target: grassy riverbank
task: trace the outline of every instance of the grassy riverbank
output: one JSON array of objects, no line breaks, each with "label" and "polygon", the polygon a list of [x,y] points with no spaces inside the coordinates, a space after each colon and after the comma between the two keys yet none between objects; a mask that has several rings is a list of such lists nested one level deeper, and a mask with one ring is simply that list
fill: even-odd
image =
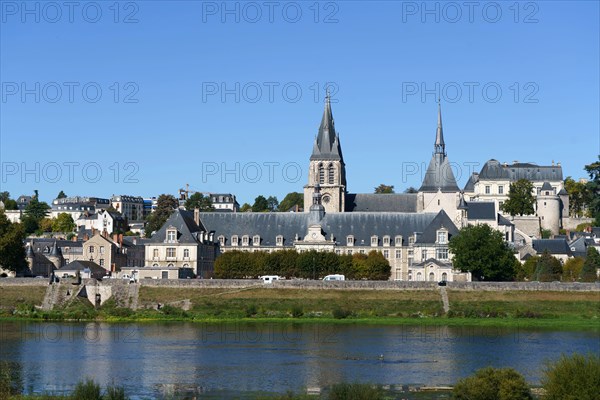
[{"label": "grassy riverbank", "polygon": [[143,287],[139,289],[138,310],[121,307],[112,299],[96,310],[85,298],[77,298],[69,306],[48,311],[42,311],[35,307],[43,301],[45,287],[2,287],[0,294],[0,318],[8,319],[133,321],[150,321],[249,322],[340,323],[347,324],[379,324],[394,325],[407,324],[463,326],[529,327],[555,329],[589,329],[600,330],[600,292],[508,291],[470,291],[448,290],[450,309],[449,313],[444,312],[439,290],[315,290],[258,288],[242,289]]}]

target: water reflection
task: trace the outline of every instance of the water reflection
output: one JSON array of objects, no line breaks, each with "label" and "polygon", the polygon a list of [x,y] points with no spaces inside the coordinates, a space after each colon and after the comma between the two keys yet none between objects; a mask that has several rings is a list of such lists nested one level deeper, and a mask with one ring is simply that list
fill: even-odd
[{"label": "water reflection", "polygon": [[112,324],[100,323],[46,323],[13,322],[1,324],[1,343],[0,358],[20,365],[23,384],[26,391],[69,391],[81,379],[92,377],[102,385],[113,384],[124,385],[129,393],[139,396],[155,397],[159,393],[216,391],[268,391],[279,392],[324,387],[343,381],[400,385],[407,384],[448,385],[484,366],[517,368],[532,385],[539,383],[541,367],[544,361],[558,358],[562,352],[600,352],[598,333],[588,332],[565,332],[488,328],[469,328],[414,326],[358,326],[336,325],[157,323]]}]

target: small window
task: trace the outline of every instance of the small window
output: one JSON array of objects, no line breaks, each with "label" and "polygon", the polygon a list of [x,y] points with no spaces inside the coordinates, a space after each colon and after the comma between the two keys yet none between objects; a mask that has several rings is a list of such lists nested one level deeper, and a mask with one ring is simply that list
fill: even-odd
[{"label": "small window", "polygon": [[[354,244],[354,237],[353,235],[349,235],[348,237],[347,235],[347,246],[353,246]],[[349,254],[351,254],[350,252]]]},{"label": "small window", "polygon": [[159,250],[157,249],[153,249],[153,256],[154,258],[158,258],[159,254]]},{"label": "small window", "polygon": [[232,246],[238,246],[238,237],[237,235],[233,235],[231,240],[232,242]]},{"label": "small window", "polygon": [[94,246],[89,246],[89,251],[90,253],[94,253]]},{"label": "small window", "polygon": [[447,242],[447,231],[443,230],[439,230],[437,233],[437,243],[440,244],[446,244]]},{"label": "small window", "polygon": [[400,247],[402,246],[402,236],[396,236],[395,239],[395,246]]},{"label": "small window", "polygon": [[445,273],[442,273],[442,281],[447,281],[447,273],[443,272]]},{"label": "small window", "polygon": [[389,257],[389,250],[384,250],[383,253],[384,256],[387,260]]},{"label": "small window", "polygon": [[175,258],[176,256],[176,249],[171,247],[170,247],[166,249],[166,254],[167,258]]},{"label": "small window", "polygon": [[424,248],[421,252],[421,258],[422,260],[426,260],[427,258],[427,250],[425,249]]},{"label": "small window", "polygon": [[352,255],[353,253],[353,251],[352,250],[348,250],[348,255]]},{"label": "small window", "polygon": [[409,239],[409,245],[414,245],[415,241],[415,237],[414,236],[410,236]]},{"label": "small window", "polygon": [[401,259],[402,257],[402,250],[396,250],[395,253],[395,258],[397,259]]},{"label": "small window", "polygon": [[375,246],[375,248],[378,244],[378,236],[374,235],[371,238],[371,246]]},{"label": "small window", "polygon": [[254,235],[253,238],[253,246],[259,246],[260,244],[260,236],[258,235]]},{"label": "small window", "polygon": [[189,249],[184,249],[183,254],[183,255],[185,258],[189,258],[190,254]]},{"label": "small window", "polygon": [[504,186],[500,185],[498,187],[498,194],[503,194],[504,192]]},{"label": "small window", "polygon": [[104,259],[100,259],[99,261],[99,265],[102,267],[104,267],[105,264],[105,260]]},{"label": "small window", "polygon": [[321,162],[318,166],[318,172],[319,176],[318,181],[320,184],[324,184],[325,182],[325,172],[324,167],[322,163]]},{"label": "small window", "polygon": [[99,252],[100,254],[104,254],[105,249],[104,246],[99,246]]},{"label": "small window", "polygon": [[175,242],[176,238],[176,231],[174,230],[168,230],[167,233],[167,242],[171,243]]},{"label": "small window", "polygon": [[277,237],[276,235],[276,245],[279,246],[283,246],[283,237],[282,235],[278,235]]},{"label": "small window", "polygon": [[386,236],[383,237],[383,245],[385,246],[389,246],[390,244],[390,237],[386,235]]},{"label": "small window", "polygon": [[486,185],[485,188],[485,194],[490,194],[491,192],[491,187],[488,185]]},{"label": "small window", "polygon": [[220,246],[224,246],[225,244],[225,237],[222,235],[221,234],[218,238],[218,239]]},{"label": "small window", "polygon": [[249,242],[249,237],[248,235],[244,235],[242,238],[242,246],[248,246]]},{"label": "small window", "polygon": [[328,167],[328,183],[330,184],[334,184],[335,174],[335,169],[333,164],[331,162]]}]

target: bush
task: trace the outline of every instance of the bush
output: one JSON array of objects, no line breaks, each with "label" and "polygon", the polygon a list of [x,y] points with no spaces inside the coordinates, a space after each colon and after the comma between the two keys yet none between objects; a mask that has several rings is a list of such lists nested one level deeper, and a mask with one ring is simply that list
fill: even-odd
[{"label": "bush", "polygon": [[564,355],[556,362],[547,364],[543,372],[542,385],[546,392],[545,400],[598,400],[600,391],[600,356],[592,354],[585,356],[579,354],[575,354],[569,357]]},{"label": "bush", "polygon": [[344,309],[339,308],[335,308],[332,312],[333,317],[336,319],[344,319],[352,315],[352,311]]},{"label": "bush", "polygon": [[302,307],[298,306],[294,306],[291,311],[291,314],[293,318],[299,318],[303,316],[303,311]]},{"label": "bush", "polygon": [[130,399],[126,396],[125,391],[123,387],[115,386],[108,386],[104,398],[104,400],[127,400]]},{"label": "bush", "polygon": [[87,379],[85,383],[81,382],[78,383],[71,397],[74,400],[102,400],[101,391],[100,386],[90,379]]},{"label": "bush", "polygon": [[368,384],[363,384],[355,383],[351,384],[345,383],[341,383],[332,386],[328,398],[330,400],[376,400],[384,398],[384,393],[382,389]]},{"label": "bush", "polygon": [[497,368],[487,367],[479,370],[472,376],[459,380],[453,389],[453,399],[460,400],[524,400],[533,399],[529,388],[523,376],[511,368],[495,369]]},{"label": "bush", "polygon": [[252,317],[256,315],[258,311],[257,308],[258,307],[254,304],[251,304],[247,306],[245,310],[246,317]]}]

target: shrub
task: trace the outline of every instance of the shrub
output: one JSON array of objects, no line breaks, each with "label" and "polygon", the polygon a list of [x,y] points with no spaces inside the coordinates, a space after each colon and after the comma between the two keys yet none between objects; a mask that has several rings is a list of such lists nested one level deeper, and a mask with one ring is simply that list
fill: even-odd
[{"label": "shrub", "polygon": [[368,384],[352,383],[353,384],[345,383],[341,383],[332,386],[328,398],[330,400],[376,400],[384,398],[384,393],[382,389]]},{"label": "shrub", "polygon": [[477,370],[474,375],[460,380],[453,388],[453,399],[458,400],[524,400],[533,399],[529,388],[523,376],[511,368],[498,369],[490,367]]},{"label": "shrub", "polygon": [[543,371],[542,384],[546,392],[545,400],[598,400],[600,391],[600,356],[592,354],[585,356],[579,354],[575,354],[569,357],[564,355],[554,363],[548,363]]},{"label": "shrub", "polygon": [[352,315],[352,311],[344,309],[339,308],[335,308],[332,312],[333,317],[336,319],[344,319]]},{"label": "shrub", "polygon": [[104,398],[104,400],[127,400],[130,399],[126,396],[124,388],[119,386],[108,386]]},{"label": "shrub", "polygon": [[251,304],[247,306],[245,310],[246,317],[251,317],[257,314],[258,310],[257,311],[257,307],[255,304]]},{"label": "shrub", "polygon": [[100,386],[90,379],[87,379],[85,383],[81,382],[78,383],[71,397],[74,400],[102,400],[101,391]]},{"label": "shrub", "polygon": [[291,311],[291,314],[293,318],[299,318],[303,316],[303,311],[302,307],[296,305],[296,306],[293,307]]}]

